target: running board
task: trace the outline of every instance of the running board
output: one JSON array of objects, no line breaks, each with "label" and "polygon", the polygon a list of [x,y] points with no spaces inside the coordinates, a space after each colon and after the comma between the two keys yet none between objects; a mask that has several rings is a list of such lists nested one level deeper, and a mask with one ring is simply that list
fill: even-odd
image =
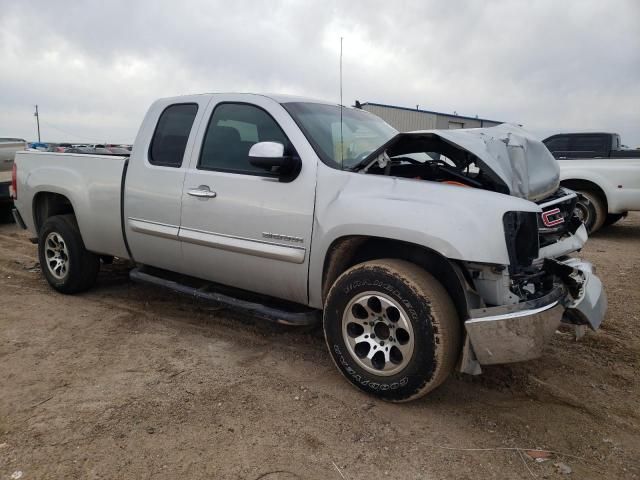
[{"label": "running board", "polygon": [[321,316],[321,311],[291,304],[292,309],[284,309],[236,297],[212,290],[213,284],[203,282],[202,286],[198,287],[190,285],[144,271],[139,268],[133,268],[129,274],[132,281],[160,286],[176,292],[205,300],[217,302],[231,309],[243,311],[267,320],[282,324],[296,326],[311,326],[319,323]]}]

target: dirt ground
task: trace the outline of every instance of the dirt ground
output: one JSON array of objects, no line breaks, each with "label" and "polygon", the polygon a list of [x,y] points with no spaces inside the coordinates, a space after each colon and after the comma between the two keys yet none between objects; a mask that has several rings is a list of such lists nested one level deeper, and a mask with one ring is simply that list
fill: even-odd
[{"label": "dirt ground", "polygon": [[[601,330],[577,342],[568,333],[556,335],[544,358],[522,364],[489,368],[479,378],[456,374],[432,395],[409,404],[388,404],[359,392],[343,380],[331,361],[319,330],[299,330],[273,325],[151,287],[129,283],[124,263],[103,269],[97,287],[84,295],[64,296],[51,291],[38,270],[35,247],[15,225],[0,225],[0,479],[20,478],[315,479],[494,479],[560,478],[601,479],[640,478],[640,214],[635,214],[594,236],[580,255],[596,264],[609,296],[609,312]],[[537,448],[556,452],[540,463],[519,449]]]}]

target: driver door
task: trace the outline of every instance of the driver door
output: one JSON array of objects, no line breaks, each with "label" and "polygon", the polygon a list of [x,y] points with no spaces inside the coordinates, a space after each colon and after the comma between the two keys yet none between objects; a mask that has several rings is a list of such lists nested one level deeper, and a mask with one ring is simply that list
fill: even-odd
[{"label": "driver door", "polygon": [[[246,95],[233,102],[226,94],[223,102],[214,97],[207,109],[204,125],[199,134],[185,179],[183,192],[181,226],[179,236],[182,246],[185,270],[188,274],[223,284],[301,303],[308,303],[307,276],[314,207],[317,157],[308,155],[310,146],[291,118],[279,104],[265,97],[256,96],[252,103],[246,103]],[[291,154],[303,152],[301,172],[294,180],[284,183],[266,171],[249,164],[248,153],[253,144],[265,141],[281,142]]]}]

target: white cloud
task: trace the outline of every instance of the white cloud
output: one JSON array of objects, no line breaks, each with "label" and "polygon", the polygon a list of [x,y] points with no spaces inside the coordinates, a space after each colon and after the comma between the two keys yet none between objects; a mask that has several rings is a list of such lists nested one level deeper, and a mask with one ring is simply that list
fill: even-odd
[{"label": "white cloud", "polygon": [[132,141],[146,108],[156,97],[207,91],[276,91],[337,100],[339,37],[344,36],[344,103],[358,100],[413,106],[518,122],[541,134],[554,131],[595,129],[620,131],[626,144],[640,145],[640,35],[636,20],[640,17],[640,3],[633,0],[597,1],[449,1],[384,2],[380,1],[272,2],[157,1],[133,2],[123,0],[70,2],[0,0],[0,136],[35,137],[33,104],[40,104],[44,140],[87,140]]}]

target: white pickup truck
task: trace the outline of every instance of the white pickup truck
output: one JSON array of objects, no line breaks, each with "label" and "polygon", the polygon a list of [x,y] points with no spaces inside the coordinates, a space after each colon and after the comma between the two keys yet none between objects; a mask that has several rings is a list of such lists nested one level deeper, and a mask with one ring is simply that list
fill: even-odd
[{"label": "white pickup truck", "polygon": [[42,271],[51,286],[64,294],[78,292],[93,286],[101,263],[117,257],[134,262],[130,278],[212,300],[287,324],[306,325],[322,320],[328,349],[338,369],[356,387],[391,401],[406,401],[429,392],[442,383],[453,369],[478,374],[482,366],[537,358],[561,321],[597,330],[606,311],[606,296],[590,264],[567,255],[581,248],[588,237],[584,226],[573,215],[577,194],[559,187],[558,164],[543,144],[519,128],[505,125],[488,129],[399,133],[375,116],[364,111],[297,97],[240,94],[206,94],[163,99],[153,103],[141,126],[130,157],[52,153],[18,152],[14,184],[16,219],[38,243]]},{"label": "white pickup truck", "polygon": [[591,234],[602,227],[610,225],[627,215],[628,211],[640,211],[640,151],[622,148],[620,136],[614,133],[563,133],[548,137],[543,142],[559,162],[561,174],[561,184],[580,193],[576,208],[576,214],[584,223]]}]

